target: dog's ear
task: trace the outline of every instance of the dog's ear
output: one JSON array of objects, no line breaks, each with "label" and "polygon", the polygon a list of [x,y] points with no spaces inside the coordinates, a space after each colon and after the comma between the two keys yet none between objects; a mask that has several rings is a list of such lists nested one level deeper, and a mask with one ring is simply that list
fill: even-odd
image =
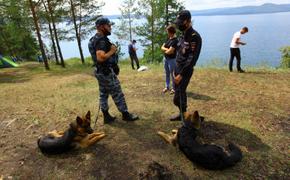
[{"label": "dog's ear", "polygon": [[91,114],[90,110],[89,110],[86,115],[86,117],[85,115],[86,119],[90,120],[91,118]]},{"label": "dog's ear", "polygon": [[199,118],[199,114],[198,111],[195,111],[193,115],[194,118]]},{"label": "dog's ear", "polygon": [[83,122],[82,118],[78,116],[77,116],[76,120],[77,124],[81,126]]},{"label": "dog's ear", "polygon": [[199,129],[200,129],[201,121],[201,119],[199,115],[198,111],[195,111],[192,117],[192,120],[191,120],[193,124],[194,128]]}]

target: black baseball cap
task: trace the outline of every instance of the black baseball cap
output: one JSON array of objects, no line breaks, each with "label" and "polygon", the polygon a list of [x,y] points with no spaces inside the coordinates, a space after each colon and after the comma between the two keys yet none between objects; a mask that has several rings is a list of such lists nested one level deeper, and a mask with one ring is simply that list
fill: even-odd
[{"label": "black baseball cap", "polygon": [[110,25],[114,25],[115,23],[110,21],[108,18],[101,17],[97,19],[95,23],[96,26],[105,25],[106,24]]},{"label": "black baseball cap", "polygon": [[186,10],[182,10],[178,13],[175,24],[178,25],[182,25],[185,20],[189,20],[191,19],[191,15],[190,11]]}]

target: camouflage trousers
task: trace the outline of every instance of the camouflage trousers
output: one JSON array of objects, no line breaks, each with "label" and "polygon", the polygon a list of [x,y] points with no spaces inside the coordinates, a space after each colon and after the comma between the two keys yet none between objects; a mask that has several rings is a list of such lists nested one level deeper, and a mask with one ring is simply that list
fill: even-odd
[{"label": "camouflage trousers", "polygon": [[99,86],[100,102],[100,106],[102,111],[107,111],[109,108],[108,103],[108,99],[109,95],[111,95],[114,102],[120,112],[125,112],[128,110],[124,95],[121,88],[119,79],[118,78],[114,73],[111,73],[107,75],[101,74],[103,73],[97,73],[97,71],[95,68],[95,77],[97,78]]}]

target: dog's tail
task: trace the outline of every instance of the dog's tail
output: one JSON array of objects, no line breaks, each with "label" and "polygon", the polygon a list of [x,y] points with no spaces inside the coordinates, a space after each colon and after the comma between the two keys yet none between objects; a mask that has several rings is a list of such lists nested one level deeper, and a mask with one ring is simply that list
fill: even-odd
[{"label": "dog's tail", "polygon": [[229,143],[228,147],[229,149],[229,155],[226,161],[227,166],[229,167],[234,165],[238,162],[241,161],[241,160],[243,156],[241,151],[239,147],[232,143]]}]

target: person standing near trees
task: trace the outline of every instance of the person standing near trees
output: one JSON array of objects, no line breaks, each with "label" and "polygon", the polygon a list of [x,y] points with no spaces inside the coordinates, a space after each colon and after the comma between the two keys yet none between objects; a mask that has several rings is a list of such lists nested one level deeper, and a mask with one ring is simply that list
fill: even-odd
[{"label": "person standing near trees", "polygon": [[136,44],[136,40],[132,40],[132,41],[128,46],[128,51],[131,61],[131,65],[133,70],[135,69],[134,65],[134,61],[135,61],[137,68],[138,71],[139,67],[139,59],[138,59],[136,51],[137,51]]},{"label": "person standing near trees", "polygon": [[243,73],[245,72],[241,67],[241,59],[240,50],[239,46],[242,45],[246,45],[246,43],[242,42],[241,39],[241,35],[246,33],[248,32],[248,28],[247,27],[243,27],[242,29],[234,34],[230,45],[230,54],[229,67],[229,71],[232,72],[232,67],[234,58],[236,57],[237,61],[237,69],[239,73]]},{"label": "person standing near trees", "polygon": [[[174,77],[173,72],[176,66],[176,52],[178,40],[175,35],[176,31],[175,27],[173,25],[169,25],[166,29],[168,36],[168,40],[162,45],[161,49],[164,53],[165,60],[164,61],[164,67],[166,79],[166,87],[161,91],[164,93],[166,93],[168,91],[170,91],[170,94],[174,94],[175,92]],[[170,77],[172,80],[172,89],[170,90]]]},{"label": "person standing near trees", "polygon": [[176,69],[174,75],[175,75],[174,80],[176,91],[173,100],[174,104],[179,108],[180,113],[177,115],[170,118],[171,121],[182,120],[183,118],[183,114],[187,109],[187,99],[186,90],[191,78],[195,66],[200,54],[202,43],[202,39],[198,32],[192,28],[191,15],[188,10],[181,10],[178,14],[176,21],[177,28],[182,32],[182,36],[180,38],[177,46]]},{"label": "person standing near trees", "polygon": [[117,76],[119,72],[117,51],[117,47],[111,43],[107,36],[111,35],[111,25],[113,25],[108,18],[100,17],[102,18],[98,18],[95,24],[97,29],[97,33],[91,38],[88,45],[90,53],[91,54],[95,69],[94,72],[99,84],[100,103],[100,107],[103,113],[104,119],[104,123],[109,123],[114,122],[116,118],[109,114],[108,98],[110,94],[111,95],[118,109],[122,114],[122,119],[125,121],[133,121],[138,119],[138,116],[130,113],[129,114],[128,110],[124,95],[121,88],[119,80]]}]

